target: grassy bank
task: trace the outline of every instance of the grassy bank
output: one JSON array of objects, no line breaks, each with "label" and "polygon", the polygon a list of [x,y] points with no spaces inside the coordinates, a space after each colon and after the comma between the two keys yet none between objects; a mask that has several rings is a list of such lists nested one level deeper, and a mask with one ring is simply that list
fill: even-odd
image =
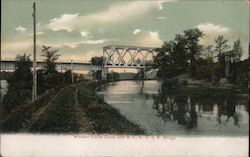
[{"label": "grassy bank", "polygon": [[53,91],[48,91],[39,97],[39,99],[33,103],[30,103],[24,104],[18,107],[14,110],[6,117],[2,119],[1,120],[0,124],[1,128],[1,132],[15,132],[20,131],[27,127],[31,122],[33,116],[38,110],[46,105],[55,94],[57,92]]},{"label": "grassy bank", "polygon": [[95,91],[97,83],[91,82],[93,83],[86,83],[81,85],[79,91],[79,102],[83,108],[85,108],[86,112],[86,116],[88,119],[91,125],[91,132],[94,133],[117,134],[145,134],[145,131],[143,130],[137,125],[127,120],[124,116],[119,113],[119,111],[104,102],[103,98],[97,95]]},{"label": "grassy bank", "polygon": [[54,99],[50,99],[52,100],[46,105],[48,105],[43,114],[40,115],[33,123],[30,127],[28,131],[35,132],[46,132],[50,133],[51,132],[55,133],[74,132],[78,132],[79,130],[77,123],[76,115],[75,114],[76,110],[74,97],[75,91],[76,86],[68,86],[63,89],[56,95]]},{"label": "grassy bank", "polygon": [[97,83],[93,81],[87,81],[73,85],[68,85],[57,91],[52,90],[45,93],[36,101],[32,103],[23,104],[14,110],[0,122],[1,132],[23,132],[56,133],[95,133],[118,134],[145,134],[145,132],[137,125],[129,121],[116,110],[104,102],[102,97],[98,96],[96,92]]}]

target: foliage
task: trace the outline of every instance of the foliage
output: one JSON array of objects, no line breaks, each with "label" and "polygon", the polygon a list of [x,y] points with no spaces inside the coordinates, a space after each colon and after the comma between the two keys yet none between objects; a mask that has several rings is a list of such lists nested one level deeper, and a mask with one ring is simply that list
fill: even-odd
[{"label": "foliage", "polygon": [[92,71],[92,75],[94,79],[99,80],[103,79],[102,78],[102,71],[100,70],[96,70],[98,71]]},{"label": "foliage", "polygon": [[215,40],[215,47],[214,51],[217,53],[218,59],[218,63],[217,76],[221,78],[221,77],[225,77],[226,75],[225,68],[226,70],[226,52],[227,54],[230,47],[227,43],[228,41],[226,38],[225,40],[223,35],[219,35]]},{"label": "foliage", "polygon": [[198,79],[205,79],[211,82],[215,85],[222,78],[227,77],[231,83],[243,84],[239,83],[246,79],[245,78],[246,72],[240,71],[239,68],[244,69],[246,68],[238,66],[240,65],[242,66],[246,64],[238,64],[242,55],[242,49],[240,39],[234,42],[233,46],[231,50],[227,39],[222,35],[217,36],[214,41],[214,45],[209,45],[205,46],[200,44],[199,41],[204,35],[201,31],[196,28],[184,31],[184,35],[177,34],[174,40],[164,43],[161,48],[155,49],[158,53],[154,58],[154,63],[153,67],[158,69],[157,74],[158,78],[167,79],[172,78],[184,73],[190,73],[193,78]]},{"label": "foliage", "polygon": [[44,64],[44,69],[38,72],[38,87],[42,87],[41,90],[44,91],[48,89],[55,88],[59,86],[63,83],[63,74],[59,73],[56,69],[56,65],[55,61],[59,59],[57,58],[61,55],[57,54],[58,50],[54,50],[49,46],[43,46],[42,53],[43,54],[41,56],[45,57]]},{"label": "foliage", "polygon": [[8,112],[20,105],[24,104],[25,102],[31,98],[32,82],[32,78],[31,65],[30,56],[28,56],[26,54],[19,56],[19,54],[16,58],[15,66],[15,70],[9,79],[7,80],[8,84],[8,90],[6,94],[3,98],[3,108]]},{"label": "foliage", "polygon": [[42,56],[45,57],[44,66],[45,72],[48,74],[56,73],[57,72],[56,69],[56,65],[55,61],[59,58],[60,55],[59,54],[55,54],[59,51],[57,50],[51,50],[51,47],[49,46],[43,46],[42,53],[41,57]]},{"label": "foliage", "polygon": [[54,91],[48,91],[39,97],[34,103],[30,103],[23,105],[18,106],[15,110],[13,110],[10,114],[1,124],[1,132],[16,132],[26,127],[30,124],[33,114],[38,110],[46,105],[49,101],[54,95],[55,94]]},{"label": "foliage", "polygon": [[96,57],[92,57],[91,60],[92,65],[103,65],[103,57],[99,57],[95,56]]},{"label": "foliage", "polygon": [[186,43],[185,47],[187,50],[188,59],[190,60],[190,68],[192,76],[198,75],[197,74],[197,73],[195,65],[199,57],[200,53],[202,49],[202,45],[199,44],[199,40],[203,35],[203,33],[197,28],[193,28],[195,29],[191,29],[184,31],[184,35],[185,37]]},{"label": "foliage", "polygon": [[107,79],[110,80],[119,80],[119,74],[117,72],[113,72],[112,70],[112,72],[107,74]]},{"label": "foliage", "polygon": [[238,39],[238,40],[234,42],[232,50],[230,50],[228,55],[227,56],[227,60],[232,63],[235,62],[239,62],[243,52],[240,39]]},{"label": "foliage", "polygon": [[67,83],[71,83],[72,81],[72,71],[70,70],[66,70],[68,71],[65,71],[63,78],[64,76],[64,82]]},{"label": "foliage", "polygon": [[174,40],[173,41],[165,42],[162,47],[163,48],[156,49],[158,53],[154,59],[154,67],[159,69],[157,74],[159,78],[170,78],[178,75],[190,69],[191,73],[191,74],[195,75],[196,74],[196,70],[195,65],[198,57],[202,48],[202,46],[198,43],[200,37],[202,37],[203,33],[197,29],[195,28],[196,29],[192,29],[184,31],[184,35],[177,34]]},{"label": "foliage", "polygon": [[67,86],[69,87],[66,87],[60,91],[59,92],[55,99],[53,99],[46,110],[46,112],[41,116],[39,118],[31,127],[29,131],[34,132],[54,132],[58,133],[63,132],[77,132],[80,130],[77,126],[77,122],[75,112],[76,114],[75,106],[74,108],[75,103],[74,96],[75,87],[71,86]]}]

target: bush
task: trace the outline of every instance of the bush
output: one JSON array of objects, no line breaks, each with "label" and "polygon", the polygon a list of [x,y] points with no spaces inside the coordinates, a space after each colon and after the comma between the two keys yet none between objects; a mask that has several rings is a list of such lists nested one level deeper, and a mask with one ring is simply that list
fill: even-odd
[{"label": "bush", "polygon": [[187,80],[182,80],[181,83],[181,85],[185,86],[189,86],[187,85],[189,84]]}]

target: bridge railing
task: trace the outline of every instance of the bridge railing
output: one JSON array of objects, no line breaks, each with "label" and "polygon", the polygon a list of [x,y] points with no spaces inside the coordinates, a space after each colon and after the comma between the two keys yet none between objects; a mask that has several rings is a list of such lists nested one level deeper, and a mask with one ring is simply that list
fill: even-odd
[{"label": "bridge railing", "polygon": [[[61,60],[58,62],[56,62],[56,69],[60,71],[69,70],[91,70],[95,71],[103,69],[102,68],[102,67],[97,65],[93,65],[90,63],[76,62],[62,62]],[[15,61],[8,61],[4,60],[6,61],[1,61],[1,71],[6,71],[11,70],[11,71],[15,70]],[[39,62],[38,60],[37,65],[37,69],[42,69],[44,65],[44,62]]]},{"label": "bridge railing", "polygon": [[[56,60],[55,62],[64,63],[72,63],[70,62],[77,63],[91,63],[91,60],[77,60],[73,59],[75,60],[65,59],[58,59],[60,60]],[[3,58],[2,56],[1,61],[16,61],[16,58],[11,58],[5,57]],[[37,62],[43,62],[46,60],[44,58],[38,57],[37,60]],[[33,61],[32,57],[31,56],[30,60]]]}]

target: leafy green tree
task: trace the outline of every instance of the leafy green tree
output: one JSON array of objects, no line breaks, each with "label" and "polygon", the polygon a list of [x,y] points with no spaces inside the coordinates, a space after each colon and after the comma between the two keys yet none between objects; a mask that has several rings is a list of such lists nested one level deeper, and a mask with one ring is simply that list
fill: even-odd
[{"label": "leafy green tree", "polygon": [[31,57],[24,54],[22,55],[17,55],[15,65],[15,70],[9,79],[7,80],[8,84],[8,90],[6,94],[3,99],[3,108],[8,112],[20,105],[22,105],[31,98],[32,84],[32,76],[31,67],[32,63],[29,57]]},{"label": "leafy green tree", "polygon": [[240,39],[238,39],[238,40],[234,42],[233,47],[231,51],[229,51],[229,54],[227,58],[228,58],[229,62],[233,63],[236,62],[240,61],[241,57],[243,52]]},{"label": "leafy green tree", "polygon": [[223,35],[219,35],[215,40],[215,47],[214,51],[217,52],[218,60],[218,64],[217,75],[219,78],[227,76],[226,75],[226,52],[227,54],[230,47],[227,43],[228,41],[226,38],[225,40]]},{"label": "leafy green tree", "polygon": [[209,45],[203,48],[203,54],[205,58],[205,59],[210,60],[213,62],[214,54],[213,45]]},{"label": "leafy green tree", "polygon": [[[97,65],[102,66],[103,65],[103,61],[104,61],[103,57],[99,57],[95,56],[96,57],[92,57],[91,60],[91,64],[93,65]],[[102,78],[102,71],[100,70],[96,71],[92,71],[92,75],[94,79],[99,80],[103,79]]]},{"label": "leafy green tree", "polygon": [[100,70],[96,70],[98,71],[92,71],[92,77],[97,80],[102,80],[102,71]]},{"label": "leafy green tree", "polygon": [[187,62],[187,58],[185,44],[185,40],[183,36],[181,35],[176,35],[176,37],[174,41],[165,42],[162,47],[156,50],[158,52],[156,56],[154,58],[154,63],[153,67],[158,68],[157,76],[160,78],[170,78],[178,75],[186,71],[188,63]]},{"label": "leafy green tree", "polygon": [[65,70],[64,77],[64,82],[67,83],[71,83],[72,81],[72,71],[71,70],[67,70],[66,72]]},{"label": "leafy green tree", "polygon": [[226,38],[225,40],[223,35],[219,35],[215,40],[215,52],[216,52],[218,53],[218,58],[219,56],[219,55],[226,54],[224,53],[228,52],[228,49],[231,47],[227,44],[228,40]]},{"label": "leafy green tree", "polygon": [[42,56],[45,57],[44,68],[45,68],[45,72],[48,74],[52,74],[57,72],[56,69],[56,65],[55,61],[59,59],[60,55],[56,53],[59,51],[57,50],[50,49],[52,48],[49,46],[43,46],[42,53],[41,57]]},{"label": "leafy green tree", "polygon": [[96,57],[92,57],[91,60],[92,65],[102,65],[103,63],[103,57],[99,57],[95,56]]},{"label": "leafy green tree", "polygon": [[232,83],[240,82],[240,78],[239,74],[245,74],[243,73],[239,70],[239,68],[243,68],[244,67],[239,67],[239,65],[245,65],[243,64],[237,64],[237,62],[240,62],[240,59],[242,55],[242,49],[240,40],[239,38],[236,42],[235,40],[233,47],[231,51],[229,51],[229,55],[227,57],[227,61],[228,61],[230,66],[229,79]]},{"label": "leafy green tree", "polygon": [[199,60],[200,53],[203,47],[199,44],[199,40],[203,35],[203,33],[197,28],[193,28],[195,29],[191,29],[184,31],[185,41],[186,39],[186,44],[185,46],[187,50],[187,52],[186,52],[190,60],[190,67],[191,73],[193,76],[197,74],[196,69],[198,65],[197,64],[198,58]]},{"label": "leafy green tree", "polygon": [[42,56],[45,57],[44,66],[44,71],[45,75],[44,76],[45,84],[45,88],[48,89],[54,88],[60,85],[62,81],[62,77],[61,76],[56,69],[56,65],[55,61],[59,59],[60,55],[56,53],[59,51],[54,49],[53,48],[52,50],[50,46],[43,46],[42,53],[41,57]]},{"label": "leafy green tree", "polygon": [[173,41],[165,42],[162,47],[162,48],[157,49],[158,53],[154,59],[154,67],[158,68],[158,74],[157,72],[158,77],[163,78],[170,78],[178,75],[184,72],[186,72],[189,64],[188,62],[190,61],[191,72],[194,76],[196,74],[196,70],[195,66],[197,66],[196,61],[198,60],[202,47],[199,43],[199,39],[203,36],[203,34],[200,30],[195,28],[196,29],[191,29],[184,31],[184,35],[177,34],[174,40]]}]

